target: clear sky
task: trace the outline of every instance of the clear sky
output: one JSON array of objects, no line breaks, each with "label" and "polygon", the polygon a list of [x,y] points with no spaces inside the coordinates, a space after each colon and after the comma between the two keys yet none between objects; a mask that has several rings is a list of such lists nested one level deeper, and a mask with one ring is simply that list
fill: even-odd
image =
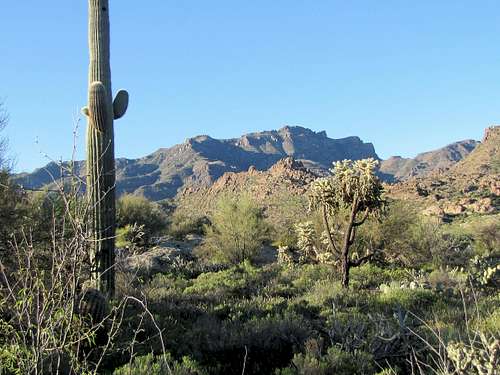
[{"label": "clear sky", "polygon": [[[168,147],[200,133],[219,138],[235,137],[247,132],[276,129],[286,124],[305,126],[317,131],[324,130],[333,138],[356,135],[373,144],[382,158],[392,155],[410,156],[466,138],[481,139],[484,127],[500,121],[500,2],[496,0],[251,0],[152,0],[148,1],[110,0],[112,36],[112,77],[114,89],[127,88],[132,96],[127,116],[115,123],[117,156],[132,158],[143,156],[161,147]],[[17,171],[34,169],[47,163],[44,153],[55,159],[72,157],[74,120],[86,101],[88,56],[87,47],[87,0],[23,0],[2,2],[0,29],[0,92],[11,119],[6,135],[10,138],[10,148],[17,160]],[[82,118],[78,131],[77,158],[84,158],[85,122]]]}]

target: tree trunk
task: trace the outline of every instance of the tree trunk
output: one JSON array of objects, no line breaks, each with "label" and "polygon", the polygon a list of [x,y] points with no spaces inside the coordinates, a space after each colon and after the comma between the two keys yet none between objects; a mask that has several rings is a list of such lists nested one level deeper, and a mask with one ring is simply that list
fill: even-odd
[{"label": "tree trunk", "polygon": [[349,255],[349,250],[354,240],[354,232],[353,234],[355,220],[358,209],[358,204],[357,199],[354,199],[350,215],[348,224],[346,230],[344,234],[344,239],[341,253],[342,275],[342,286],[347,289],[349,285],[349,273],[351,265]]},{"label": "tree trunk", "polygon": [[346,256],[347,257],[342,257],[342,269],[341,267],[342,273],[342,287],[344,288],[348,288],[349,284],[349,279],[350,263],[348,257]]},{"label": "tree trunk", "polygon": [[328,240],[333,252],[337,252],[338,253],[337,249],[333,240],[333,238],[330,230],[330,226],[328,222],[326,207],[323,204],[322,211],[323,223],[326,231]]}]

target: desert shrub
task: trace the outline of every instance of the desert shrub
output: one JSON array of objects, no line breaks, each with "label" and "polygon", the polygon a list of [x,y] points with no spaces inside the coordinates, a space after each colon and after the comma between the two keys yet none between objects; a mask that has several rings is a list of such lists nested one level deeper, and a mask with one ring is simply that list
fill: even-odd
[{"label": "desert shrub", "polygon": [[208,219],[206,217],[195,214],[189,212],[185,209],[177,208],[173,213],[171,217],[170,222],[168,229],[168,233],[178,240],[184,239],[186,235],[191,234],[195,234],[199,235],[203,234],[203,230],[204,226],[208,223]]},{"label": "desert shrub", "polygon": [[331,374],[340,375],[367,375],[375,373],[375,368],[373,358],[367,353],[360,351],[356,351],[352,353],[343,351],[335,347],[330,347],[323,356],[319,353],[309,352],[295,355],[290,366],[284,369],[278,370],[274,373],[277,375],[327,375]]},{"label": "desert shrub", "polygon": [[304,217],[304,215],[307,210],[307,201],[305,196],[298,196],[291,193],[287,192],[274,197],[270,197],[271,201],[267,203],[275,209],[269,209],[266,213],[266,218],[272,229],[270,235],[274,246],[278,247],[283,246],[294,247],[297,241],[295,229],[295,224]]},{"label": "desert shrub", "polygon": [[140,243],[149,244],[153,237],[160,234],[166,230],[167,222],[167,218],[158,205],[143,197],[130,195],[123,195],[117,202],[117,225],[122,228],[128,226],[141,226],[143,234],[140,239]]},{"label": "desert shrub", "polygon": [[434,220],[421,216],[416,207],[407,202],[398,201],[389,202],[379,220],[371,220],[364,226],[360,228],[360,241],[383,250],[379,255],[379,260],[385,263],[412,268],[420,268],[424,266],[438,267],[443,266],[465,266],[473,254],[472,249],[473,239],[471,235],[458,231],[454,232],[450,231],[443,225],[438,223]]},{"label": "desert shrub", "polygon": [[296,314],[289,313],[287,314],[275,314],[260,318],[254,318],[245,322],[204,318],[197,321],[192,330],[186,333],[186,341],[190,343],[189,353],[195,353],[194,357],[200,363],[209,368],[217,368],[210,373],[218,374],[241,374],[245,365],[245,374],[271,374],[275,368],[286,366],[293,357],[293,353],[298,351],[305,341],[312,333],[308,322]]},{"label": "desert shrub", "polygon": [[496,216],[489,220],[483,220],[483,222],[477,223],[472,228],[474,240],[475,240],[474,247],[476,252],[485,256],[489,255],[493,255],[495,253],[500,253],[500,217]]},{"label": "desert shrub", "polygon": [[136,374],[159,375],[169,374],[170,375],[202,375],[206,372],[199,368],[198,364],[188,357],[183,357],[180,362],[173,360],[170,354],[168,353],[164,356],[155,357],[151,353],[147,355],[134,358],[132,362],[124,366],[117,369],[113,372],[113,375],[131,375]]},{"label": "desert shrub", "polygon": [[139,248],[145,245],[145,243],[143,239],[145,234],[144,229],[144,225],[132,224],[128,224],[123,227],[118,228],[116,231],[116,244],[117,248],[125,249],[124,248],[131,250],[131,253],[135,252],[136,248]]},{"label": "desert shrub", "polygon": [[269,232],[269,228],[264,219],[261,208],[255,205],[249,197],[243,196],[239,197],[224,197],[219,200],[216,209],[210,217],[211,225],[206,225],[206,238],[198,254],[214,261],[236,264],[245,260],[253,260],[258,256],[263,244],[268,238]]},{"label": "desert shrub", "polygon": [[375,289],[384,283],[388,284],[394,281],[402,281],[408,279],[408,273],[404,269],[398,268],[383,268],[374,264],[365,264],[362,266],[352,270],[352,286],[357,289]]},{"label": "desert shrub", "polygon": [[334,281],[335,271],[331,266],[323,264],[314,265],[310,264],[306,264],[297,267],[293,269],[285,269],[282,271],[282,275],[291,279],[292,285],[300,292],[304,292],[308,290],[315,285],[316,282],[322,280],[327,280]]},{"label": "desert shrub", "polygon": [[5,170],[0,170],[0,251],[5,250],[7,243],[11,238],[11,235],[15,232],[19,232],[19,230],[24,224],[24,222],[29,213],[27,196],[19,187],[11,182],[9,173]]},{"label": "desert shrub", "polygon": [[415,207],[409,203],[401,201],[391,201],[386,206],[379,220],[371,220],[364,227],[360,228],[360,236],[364,242],[371,243],[384,250],[382,253],[383,258],[390,263],[411,267],[418,266],[428,262],[432,258],[431,252],[437,239],[434,235],[438,225],[430,221],[427,221],[419,216]]},{"label": "desert shrub", "polygon": [[303,297],[310,305],[315,306],[324,306],[331,307],[331,302],[343,293],[340,283],[337,281],[333,282],[330,280],[318,280],[311,288],[311,289],[304,294]]},{"label": "desert shrub", "polygon": [[420,288],[412,289],[399,286],[399,283],[392,283],[388,286],[381,287],[381,292],[378,296],[378,301],[383,305],[395,307],[400,306],[409,311],[420,311],[425,306],[435,301],[435,294],[430,290]]},{"label": "desert shrub", "polygon": [[240,297],[247,296],[254,294],[262,284],[265,273],[263,269],[255,267],[247,261],[226,270],[216,272],[204,273],[193,280],[193,285],[185,289],[185,293],[192,294],[194,293],[206,295],[225,296],[236,296]]}]

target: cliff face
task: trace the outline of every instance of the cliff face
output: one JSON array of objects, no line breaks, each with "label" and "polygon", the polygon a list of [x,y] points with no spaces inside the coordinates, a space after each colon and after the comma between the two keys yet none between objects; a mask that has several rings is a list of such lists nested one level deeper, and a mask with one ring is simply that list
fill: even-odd
[{"label": "cliff face", "polygon": [[[306,128],[285,126],[281,129],[248,134],[239,138],[218,140],[205,135],[188,139],[182,144],[159,150],[145,157],[137,159],[116,159],[117,194],[130,193],[143,195],[152,200],[158,200],[175,197],[177,193],[185,188],[201,188],[209,186],[226,172],[234,172],[247,171],[251,166],[260,171],[267,170],[280,159],[290,156],[300,161],[312,169],[324,170],[330,167],[333,161],[344,159],[359,159],[369,157],[378,158],[372,144],[363,142],[357,137],[349,137],[341,139],[328,138],[325,132],[315,132]],[[52,181],[68,174],[65,169],[69,164],[64,164],[62,169],[54,162],[43,168],[39,169],[30,174],[21,174],[16,177],[17,182],[28,188],[38,189],[50,185]],[[84,162],[74,162],[74,172],[82,177],[85,173]]]}]

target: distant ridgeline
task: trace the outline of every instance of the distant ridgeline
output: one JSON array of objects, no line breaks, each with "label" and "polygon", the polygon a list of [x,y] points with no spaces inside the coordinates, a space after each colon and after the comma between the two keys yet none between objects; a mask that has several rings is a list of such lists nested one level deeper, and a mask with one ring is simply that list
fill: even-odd
[{"label": "distant ridgeline", "polygon": [[[250,168],[260,171],[267,170],[281,159],[290,157],[301,162],[304,167],[317,174],[323,174],[330,168],[333,161],[348,159],[354,160],[371,157],[380,160],[372,144],[363,142],[359,137],[350,137],[339,139],[329,138],[325,132],[315,132],[309,129],[297,126],[286,126],[278,130],[266,131],[247,134],[239,138],[218,140],[205,135],[187,139],[184,143],[168,148],[162,148],[151,154],[138,159],[129,159],[121,158],[116,160],[118,194],[129,193],[141,195],[155,201],[175,197],[180,191],[208,187],[226,172],[239,172],[246,171]],[[448,169],[469,154],[480,143],[472,140],[468,140],[455,143],[438,150],[420,154],[414,160],[394,157],[381,162],[380,175],[384,180],[391,182],[428,174],[434,171]],[[41,189],[52,185],[53,181],[69,174],[70,169],[78,176],[85,176],[85,163],[77,160],[70,166],[67,162],[60,165],[53,162],[31,173],[18,174],[14,179],[20,184],[29,189]]]}]

